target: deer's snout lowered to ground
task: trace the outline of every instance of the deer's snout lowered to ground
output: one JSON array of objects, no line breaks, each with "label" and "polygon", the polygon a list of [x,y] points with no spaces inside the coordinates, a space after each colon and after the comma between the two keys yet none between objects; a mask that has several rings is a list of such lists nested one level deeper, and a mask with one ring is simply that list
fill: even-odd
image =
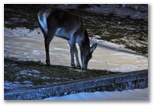
[{"label": "deer's snout lowered to ground", "polygon": [[[63,10],[50,8],[52,9],[45,9],[41,10],[38,14],[38,21],[41,29],[44,35],[44,41],[46,53],[46,64],[49,65],[50,65],[49,46],[50,43],[54,36],[55,35],[59,37],[61,37],[67,40],[70,46],[71,62],[71,66],[74,67],[81,68],[78,56],[78,51],[76,45],[76,43],[78,43],[81,53],[81,57],[82,67],[83,69],[87,69],[88,63],[92,56],[93,51],[96,49],[97,45],[97,43],[93,44],[90,48],[90,44],[88,34],[86,29],[80,17],[78,17],[78,16]],[[75,66],[74,59],[74,54],[76,58],[76,64]]]}]

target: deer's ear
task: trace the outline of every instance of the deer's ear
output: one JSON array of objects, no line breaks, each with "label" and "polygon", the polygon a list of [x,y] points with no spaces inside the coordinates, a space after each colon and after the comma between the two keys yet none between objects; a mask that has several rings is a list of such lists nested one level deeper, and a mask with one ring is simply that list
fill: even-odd
[{"label": "deer's ear", "polygon": [[97,47],[97,43],[93,44],[90,48],[90,52],[93,53],[93,52],[96,48]]}]

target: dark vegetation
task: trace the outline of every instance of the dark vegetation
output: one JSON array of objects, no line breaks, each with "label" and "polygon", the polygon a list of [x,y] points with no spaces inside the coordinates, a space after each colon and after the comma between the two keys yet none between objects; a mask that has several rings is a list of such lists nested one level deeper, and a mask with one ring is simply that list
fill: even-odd
[{"label": "dark vegetation", "polygon": [[79,79],[89,78],[101,76],[112,74],[117,74],[114,72],[112,72],[104,70],[94,70],[90,69],[86,70],[78,69],[74,69],[70,67],[64,66],[56,66],[58,65],[47,66],[44,64],[40,62],[28,61],[19,61],[14,58],[10,58],[12,59],[4,59],[4,71],[5,69],[4,75],[4,79],[5,81],[14,82],[20,82],[20,84],[26,84],[25,81],[29,81],[32,85],[40,85],[57,84],[65,83],[67,82]]}]

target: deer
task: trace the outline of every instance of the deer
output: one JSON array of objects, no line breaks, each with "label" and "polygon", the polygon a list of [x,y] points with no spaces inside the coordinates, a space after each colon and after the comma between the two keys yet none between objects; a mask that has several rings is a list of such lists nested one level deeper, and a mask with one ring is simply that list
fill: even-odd
[{"label": "deer", "polygon": [[[43,33],[44,37],[44,41],[46,54],[46,65],[52,65],[50,64],[49,47],[50,43],[52,40],[54,36],[60,37],[67,40],[70,47],[71,61],[71,66],[75,68],[87,69],[88,63],[89,61],[92,57],[92,55],[97,46],[97,43],[93,44],[90,48],[90,43],[88,33],[81,18],[79,16],[69,12],[65,10],[53,8],[46,8],[48,9],[44,9],[38,12],[37,17],[38,15],[38,21],[40,28]],[[82,67],[81,67],[78,56],[78,51],[76,46],[76,42],[79,46],[80,54],[81,59]],[[74,59],[74,54],[76,58],[76,64],[75,66]]]}]

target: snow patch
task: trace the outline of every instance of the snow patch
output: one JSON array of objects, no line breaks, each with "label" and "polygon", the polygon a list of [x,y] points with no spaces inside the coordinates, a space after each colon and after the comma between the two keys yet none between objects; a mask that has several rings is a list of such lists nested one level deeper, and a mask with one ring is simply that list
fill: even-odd
[{"label": "snow patch", "polygon": [[39,50],[33,50],[33,54],[35,55],[39,55],[41,51]]},{"label": "snow patch", "polygon": [[4,81],[4,89],[15,89],[21,87],[26,87],[33,86],[32,82],[30,81],[26,81],[22,82],[22,85],[20,82],[16,81],[14,82]]},{"label": "snow patch", "polygon": [[148,100],[148,88],[144,89],[139,89],[124,91],[118,92],[120,91],[110,92],[106,92],[108,91],[102,92],[98,92],[88,93],[84,92],[75,94],[65,95],[67,96],[53,97],[46,98],[43,100]]},{"label": "snow patch", "polygon": [[40,71],[36,70],[21,70],[19,73],[19,74],[27,76],[31,76],[40,77],[36,74],[40,74]]},{"label": "snow patch", "polygon": [[92,62],[102,62],[102,61],[91,59],[93,60],[89,60]]},{"label": "snow patch", "polygon": [[50,77],[44,76],[40,79],[50,79]]},{"label": "snow patch", "polygon": [[63,51],[68,51],[70,50],[66,49],[54,47],[54,50],[63,50],[61,51],[65,50]]},{"label": "snow patch", "polygon": [[135,71],[139,69],[139,67],[137,66],[131,65],[127,66],[123,65],[121,67],[115,68],[109,68],[111,71],[116,72],[128,72],[126,71],[130,72],[131,71]]}]

